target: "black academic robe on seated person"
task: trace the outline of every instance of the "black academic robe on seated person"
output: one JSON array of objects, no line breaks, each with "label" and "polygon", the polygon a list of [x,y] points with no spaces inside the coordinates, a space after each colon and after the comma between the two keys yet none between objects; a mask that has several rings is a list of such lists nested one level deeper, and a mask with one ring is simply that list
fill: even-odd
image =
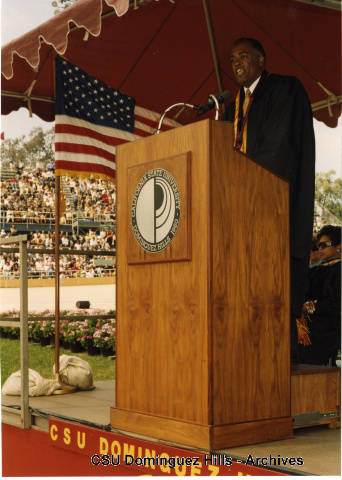
[{"label": "black academic robe on seated person", "polygon": [[[247,137],[247,155],[262,165],[268,168],[289,181],[290,187],[290,244],[291,266],[291,309],[292,317],[300,317],[307,286],[307,274],[310,248],[312,239],[314,196],[315,168],[315,144],[312,113],[310,102],[305,90],[300,81],[295,77],[272,74],[267,75],[265,71],[253,93],[254,99],[248,114]],[[235,106],[235,101],[226,108],[225,120],[234,122]],[[245,95],[242,87],[240,95]]]},{"label": "black academic robe on seated person", "polygon": [[305,363],[323,365],[327,365],[330,359],[336,360],[337,352],[341,347],[341,260],[326,262],[312,268],[309,273],[309,285],[305,300],[316,300],[315,311],[309,315],[308,325],[310,333],[311,345],[307,346],[300,345],[300,363]]}]

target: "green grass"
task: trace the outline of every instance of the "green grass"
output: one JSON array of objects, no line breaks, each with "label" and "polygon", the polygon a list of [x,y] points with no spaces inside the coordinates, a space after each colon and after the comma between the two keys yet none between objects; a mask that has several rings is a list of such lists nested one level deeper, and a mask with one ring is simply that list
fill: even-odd
[{"label": "green grass", "polygon": [[[10,375],[20,369],[20,344],[19,340],[3,338],[0,338],[1,381],[1,386]],[[36,370],[39,374],[45,378],[53,378],[52,370],[54,362],[54,349],[49,346],[42,347],[40,344],[29,342],[29,368]],[[60,355],[65,354],[79,357],[88,362],[93,370],[94,381],[103,380],[113,380],[115,377],[115,361],[109,357],[97,356],[90,356],[85,353],[71,353],[71,351],[60,348]]]}]

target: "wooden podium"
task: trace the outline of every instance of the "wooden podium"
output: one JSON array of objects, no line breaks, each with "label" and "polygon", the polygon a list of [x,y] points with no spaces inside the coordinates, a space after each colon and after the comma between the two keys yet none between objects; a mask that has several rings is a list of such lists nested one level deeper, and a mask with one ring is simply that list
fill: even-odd
[{"label": "wooden podium", "polygon": [[208,450],[287,438],[291,437],[293,431],[290,411],[289,272],[288,183],[250,159],[232,150],[232,126],[227,122],[204,121],[119,146],[117,158],[117,331],[116,407],[111,409],[111,425],[117,429],[169,442]]}]

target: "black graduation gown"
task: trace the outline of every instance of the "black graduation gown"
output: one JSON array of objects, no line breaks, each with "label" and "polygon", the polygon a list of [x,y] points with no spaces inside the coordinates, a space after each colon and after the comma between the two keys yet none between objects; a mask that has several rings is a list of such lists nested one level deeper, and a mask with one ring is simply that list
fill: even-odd
[{"label": "black graduation gown", "polygon": [[[290,244],[291,266],[291,310],[292,316],[300,317],[303,302],[307,286],[307,271],[312,237],[314,197],[315,167],[315,144],[312,113],[310,102],[305,90],[300,81],[294,77],[271,74],[259,81],[254,93],[254,99],[248,115],[247,138],[247,155],[262,165],[268,168],[289,181],[290,187]],[[234,122],[235,101],[226,108],[225,120]],[[245,95],[242,87],[241,94]]]},{"label": "black graduation gown", "polygon": [[302,363],[321,364],[327,364],[330,358],[336,358],[337,351],[340,347],[341,323],[341,261],[334,264],[322,264],[310,269],[309,284],[306,300],[317,300],[315,312],[310,317],[311,321],[308,324],[312,346],[301,346],[300,351],[300,360]]}]

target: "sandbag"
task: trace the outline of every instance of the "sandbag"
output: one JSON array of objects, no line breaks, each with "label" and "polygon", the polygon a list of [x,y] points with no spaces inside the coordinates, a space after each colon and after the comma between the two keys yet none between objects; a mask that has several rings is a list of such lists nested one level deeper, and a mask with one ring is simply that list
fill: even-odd
[{"label": "sandbag", "polygon": [[[60,379],[64,384],[77,387],[81,390],[91,390],[95,388],[93,384],[93,373],[89,363],[79,357],[66,355],[60,355],[59,367]],[[55,374],[55,364],[53,367],[53,374]]]},{"label": "sandbag", "polygon": [[[38,372],[32,369],[29,369],[29,396],[31,397],[48,395],[52,395],[54,391],[60,388],[59,383],[55,380],[48,379],[44,379]],[[21,370],[13,373],[7,378],[2,388],[2,395],[21,395]]]}]

